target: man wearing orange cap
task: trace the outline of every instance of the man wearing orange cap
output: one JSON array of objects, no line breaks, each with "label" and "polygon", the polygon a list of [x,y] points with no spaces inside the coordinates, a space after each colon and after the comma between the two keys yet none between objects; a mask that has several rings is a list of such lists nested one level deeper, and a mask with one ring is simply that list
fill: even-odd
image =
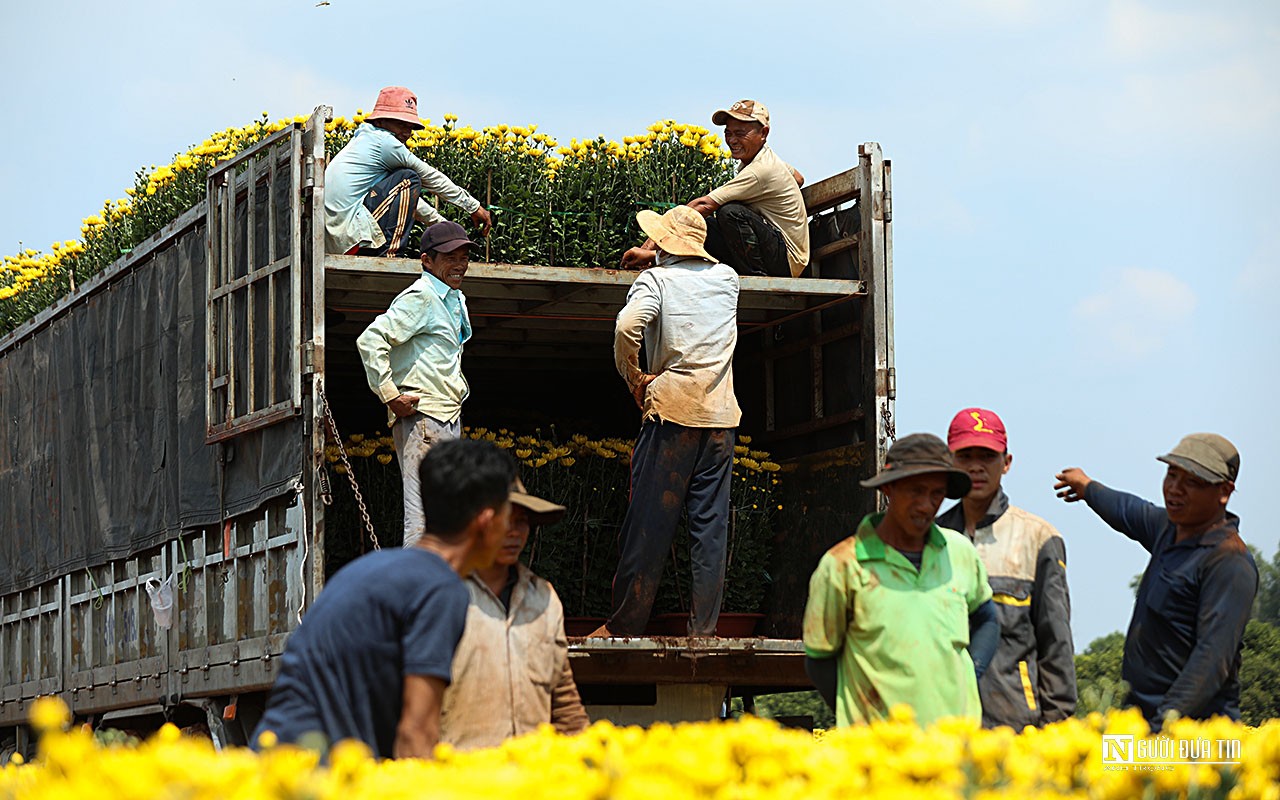
[{"label": "man wearing orange cap", "polygon": [[1138,707],[1154,729],[1160,728],[1169,713],[1203,720],[1218,715],[1240,720],[1240,672],[1243,636],[1258,586],[1258,569],[1239,533],[1239,517],[1226,510],[1240,467],[1239,453],[1229,440],[1212,432],[1186,435],[1171,452],[1157,458],[1168,465],[1163,484],[1164,508],[1094,481],[1080,468],[1069,468],[1058,474],[1057,495],[1068,503],[1082,500],[1111,527],[1142,545],[1152,557],[1141,579],[1125,643],[1121,677],[1131,686],[1127,702]]},{"label": "man wearing orange cap", "polygon": [[[713,124],[724,127],[724,137],[732,155],[740,163],[736,177],[706,195],[689,201],[688,205],[707,218],[706,250],[717,260],[729,265],[741,274],[769,275],[781,277],[797,277],[806,269],[810,256],[808,217],[800,189],[804,177],[776,155],[766,142],[770,131],[770,115],[764,104],[751,100],[740,100],[728,108],[716,111],[712,117]],[[654,243],[649,241],[624,253],[622,265],[629,268],[644,268],[654,262]]]},{"label": "man wearing orange cap", "polygon": [[[641,635],[652,608],[668,551],[683,513],[687,510],[692,576],[690,636],[714,636],[723,595],[735,433],[741,416],[733,386],[732,360],[737,340],[738,274],[716,260],[705,250],[706,224],[702,216],[687,206],[677,206],[661,216],[648,210],[637,213],[639,226],[655,245],[656,266],[638,275],[615,322],[614,362],[642,412],[642,424],[631,458],[631,499],[619,535],[619,563],[613,583],[613,614],[594,635]],[[648,365],[642,369],[639,359],[643,341]]]},{"label": "man wearing orange cap", "polygon": [[987,570],[1001,626],[1000,643],[990,665],[979,681],[984,726],[1008,726],[1015,730],[1057,722],[1075,714],[1076,690],[1069,593],[1065,571],[1065,545],[1057,530],[1045,520],[1011,504],[1000,483],[1012,464],[1005,426],[998,415],[987,409],[970,408],[960,411],[951,422],[947,440],[957,465],[971,477],[971,491],[958,503],[937,518],[939,526],[963,533],[974,543]]},{"label": "man wearing orange cap", "polygon": [[330,162],[325,171],[326,252],[394,257],[403,253],[411,235],[412,218],[429,225],[445,219],[421,196],[424,189],[465,211],[485,236],[492,222],[488,211],[472,196],[414,154],[406,146],[414,131],[424,127],[419,119],[416,95],[404,87],[387,87],[381,90],[374,108],[349,141]]}]

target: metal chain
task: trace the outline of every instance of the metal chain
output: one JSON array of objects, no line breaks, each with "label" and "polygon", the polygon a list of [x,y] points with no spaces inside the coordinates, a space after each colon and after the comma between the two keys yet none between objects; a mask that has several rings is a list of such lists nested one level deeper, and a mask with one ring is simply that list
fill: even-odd
[{"label": "metal chain", "polygon": [[882,402],[881,414],[884,424],[886,434],[891,442],[896,442],[896,427],[888,401]]},{"label": "metal chain", "polygon": [[327,426],[337,446],[341,462],[347,475],[360,512],[363,523],[375,550],[381,550],[380,545],[351,465],[322,386],[317,386],[317,393],[321,402]]}]

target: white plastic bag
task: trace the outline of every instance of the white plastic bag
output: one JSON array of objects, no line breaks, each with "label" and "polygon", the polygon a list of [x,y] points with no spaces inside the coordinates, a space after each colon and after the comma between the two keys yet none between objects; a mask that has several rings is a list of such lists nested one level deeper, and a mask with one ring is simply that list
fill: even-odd
[{"label": "white plastic bag", "polygon": [[147,580],[145,585],[150,598],[150,603],[156,622],[161,629],[167,630],[172,626],[174,601],[173,586],[174,575],[170,575],[162,583],[153,578]]}]

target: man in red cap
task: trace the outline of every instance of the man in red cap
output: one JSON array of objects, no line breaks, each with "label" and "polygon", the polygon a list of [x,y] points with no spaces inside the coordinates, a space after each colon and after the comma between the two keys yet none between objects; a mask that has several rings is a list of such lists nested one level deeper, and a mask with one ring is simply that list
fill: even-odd
[{"label": "man in red cap", "polygon": [[1012,464],[1005,427],[998,414],[982,408],[967,408],[956,414],[949,428],[948,445],[957,466],[969,475],[973,487],[961,501],[937,518],[940,526],[964,533],[973,541],[988,572],[1001,626],[1000,646],[979,683],[985,727],[1009,726],[1015,730],[1057,722],[1075,714],[1076,692],[1069,592],[1065,572],[1065,545],[1058,531],[1044,519],[1011,505],[1000,483]]},{"label": "man in red cap", "polygon": [[1196,433],[1185,436],[1173,450],[1157,459],[1168,465],[1163,484],[1164,508],[1093,480],[1080,468],[1069,468],[1058,474],[1057,495],[1067,502],[1083,501],[1111,527],[1142,545],[1152,557],[1141,579],[1125,644],[1121,676],[1131,687],[1127,702],[1139,708],[1154,730],[1160,728],[1169,714],[1201,719],[1220,715],[1240,720],[1240,671],[1243,637],[1259,582],[1257,565],[1239,533],[1239,517],[1226,509],[1240,468],[1240,456],[1232,442],[1214,433]]},{"label": "man in red cap", "polygon": [[419,119],[416,95],[404,87],[387,87],[381,90],[374,108],[349,141],[330,162],[325,171],[326,252],[395,257],[403,252],[409,240],[413,218],[429,225],[444,219],[421,195],[423,189],[468,212],[474,225],[486,236],[492,223],[489,213],[475,198],[411,152],[406,145],[415,131],[424,127]]}]

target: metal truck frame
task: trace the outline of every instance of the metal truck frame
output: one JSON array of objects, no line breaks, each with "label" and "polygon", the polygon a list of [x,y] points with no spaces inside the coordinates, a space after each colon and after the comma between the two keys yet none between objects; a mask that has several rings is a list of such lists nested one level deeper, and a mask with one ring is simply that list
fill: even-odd
[{"label": "metal truck frame", "polygon": [[[325,467],[327,391],[368,399],[350,337],[420,273],[415,261],[325,255],[323,211],[327,107],[320,106],[305,124],[293,124],[209,172],[207,198],[132,252],[0,342],[0,362],[58,325],[74,325],[81,307],[141,270],[160,269],[158,255],[195,235],[204,239],[207,304],[202,335],[207,361],[205,446],[215,452],[222,477],[239,441],[272,426],[291,425],[303,442],[294,485],[248,510],[222,509],[215,524],[171,531],[159,545],[46,578],[0,596],[0,746],[26,748],[29,704],[40,695],[60,695],[78,716],[100,721],[129,714],[171,715],[183,705],[200,709],[218,742],[239,742],[256,721],[237,699],[260,699],[274,679],[285,641],[323,586],[326,564],[325,501],[332,490]],[[791,564],[777,567],[764,638],[573,640],[570,660],[594,715],[627,723],[713,717],[730,691],[744,693],[806,687],[798,623],[806,578],[822,551],[852,530],[855,514],[875,509],[875,496],[856,487],[856,479],[874,471],[893,436],[894,381],[890,165],[874,142],[859,146],[856,167],[803,189],[815,236],[810,275],[799,279],[743,276],[740,295],[739,392],[751,425],[801,483],[813,461],[840,455],[851,478],[832,525],[813,531],[813,519],[795,520],[795,534],[778,533]],[[467,350],[468,370],[506,370],[555,360],[559,368],[610,372],[612,322],[636,273],[621,270],[472,263],[464,286],[477,331]],[[145,584],[174,576],[174,624],[165,631],[154,620]],[[331,338],[325,310],[341,309],[343,337]],[[51,528],[5,532],[11,536],[58,536]]]}]

